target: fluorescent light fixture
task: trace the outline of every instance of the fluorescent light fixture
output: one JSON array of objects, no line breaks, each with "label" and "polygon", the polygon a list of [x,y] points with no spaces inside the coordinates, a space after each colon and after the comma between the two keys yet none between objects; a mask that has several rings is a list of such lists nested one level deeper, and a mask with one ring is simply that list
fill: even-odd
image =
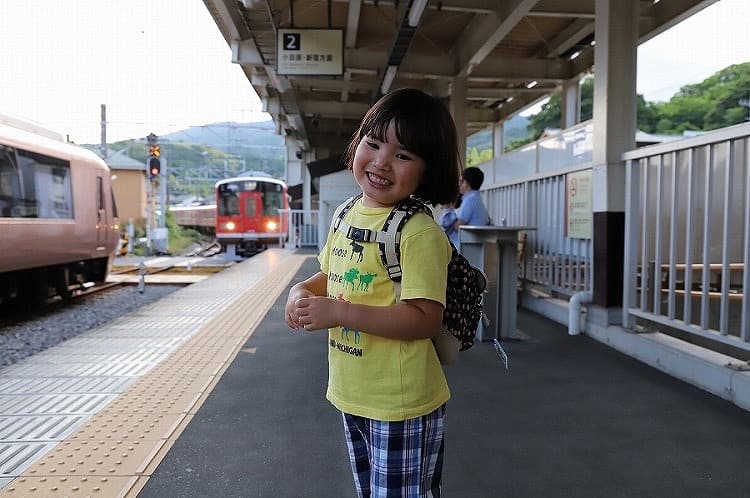
[{"label": "fluorescent light fixture", "polygon": [[511,96],[509,97],[508,97],[505,103],[509,103],[513,101],[515,97]]},{"label": "fluorescent light fixture", "polygon": [[530,82],[526,85],[526,88],[531,89],[538,85],[538,81],[535,80]]},{"label": "fluorescent light fixture", "polygon": [[408,18],[408,23],[410,27],[417,27],[424,11],[426,7],[428,0],[413,0],[409,13]]},{"label": "fluorescent light fixture", "polygon": [[385,72],[381,86],[381,93],[387,93],[395,77],[398,67],[393,65],[387,67]]},{"label": "fluorescent light fixture", "polygon": [[578,57],[581,53],[580,51],[575,51],[574,53],[569,56],[569,60],[573,60]]}]

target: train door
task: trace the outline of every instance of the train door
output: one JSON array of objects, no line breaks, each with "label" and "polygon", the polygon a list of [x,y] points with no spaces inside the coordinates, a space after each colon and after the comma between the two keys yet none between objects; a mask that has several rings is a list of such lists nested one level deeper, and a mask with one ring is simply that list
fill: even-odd
[{"label": "train door", "polygon": [[258,203],[259,197],[256,192],[252,191],[247,192],[243,192],[243,232],[255,232],[259,231],[258,221],[259,217],[258,212]]},{"label": "train door", "polygon": [[108,224],[105,200],[105,194],[103,177],[97,175],[96,180],[96,204],[97,219],[96,223],[97,231],[97,243],[103,243],[107,242],[109,237]]}]

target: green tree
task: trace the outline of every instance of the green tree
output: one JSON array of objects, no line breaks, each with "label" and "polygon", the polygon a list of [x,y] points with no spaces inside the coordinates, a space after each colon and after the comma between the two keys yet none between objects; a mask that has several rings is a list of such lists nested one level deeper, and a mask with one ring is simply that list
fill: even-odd
[{"label": "green tree", "polygon": [[661,133],[680,133],[685,130],[711,130],[741,123],[747,119],[747,110],[739,102],[750,98],[750,62],[728,66],[700,83],[683,86],[668,102],[654,104],[658,120],[657,130]]},{"label": "green tree", "polygon": [[[550,97],[549,101],[543,105],[540,112],[529,117],[529,122],[528,129],[532,137],[532,141],[538,139],[546,129],[557,129],[561,128],[562,114],[561,105],[562,99],[559,93]],[[581,120],[589,120],[593,115],[593,104],[594,82],[594,78],[587,78],[582,83],[580,89],[580,104]],[[511,142],[517,146],[521,141]],[[522,145],[529,142],[525,142],[520,144]]]},{"label": "green tree", "polygon": [[[639,93],[636,100],[637,124],[638,129],[651,133],[680,134],[687,130],[711,130],[736,124],[748,120],[749,109],[739,102],[750,100],[750,62],[729,66],[698,84],[685,85],[667,102],[649,103]],[[539,138],[546,128],[560,128],[561,114],[561,96],[557,94],[552,96],[539,113],[529,117],[529,130],[531,138],[511,142],[505,150],[511,150]],[[587,120],[593,116],[593,101],[594,77],[585,80],[581,85],[581,120]]]},{"label": "green tree", "polygon": [[654,105],[646,101],[644,97],[639,93],[637,96],[637,127],[641,130],[650,133],[655,133],[657,130],[657,126],[659,118]]},{"label": "green tree", "polygon": [[474,166],[490,160],[493,156],[493,152],[491,148],[478,151],[476,147],[471,147],[467,153],[467,167]]}]

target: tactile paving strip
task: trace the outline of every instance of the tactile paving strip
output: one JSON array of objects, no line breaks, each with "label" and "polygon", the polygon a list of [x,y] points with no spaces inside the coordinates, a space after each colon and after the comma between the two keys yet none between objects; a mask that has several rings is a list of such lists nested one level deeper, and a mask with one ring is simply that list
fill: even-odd
[{"label": "tactile paving strip", "polygon": [[[194,333],[180,335],[179,347],[171,347],[165,360],[149,365],[149,374],[131,378],[134,382],[121,394],[81,425],[51,452],[48,448],[37,448],[37,453],[45,455],[10,483],[0,472],[1,496],[135,496],[218,381],[239,350],[294,275],[306,257],[280,251],[266,251],[258,258],[233,267],[208,282],[203,282],[177,292],[159,302],[159,310],[153,313],[154,321],[140,320],[144,325],[140,335],[118,323],[113,329],[113,337],[145,341],[167,339],[160,346],[169,347],[170,334],[155,335],[165,330],[151,326],[158,319],[175,330],[168,316],[182,317],[182,330],[194,328]],[[46,378],[32,379],[34,388],[44,393],[44,386],[60,385],[69,390],[80,392],[80,379],[68,384],[62,379]],[[0,403],[3,385],[7,391],[28,393],[15,380],[31,373],[19,367],[10,378],[0,377]],[[93,341],[85,337],[86,353],[70,351],[78,359],[100,347],[102,355],[113,354],[106,341]],[[98,387],[107,377],[100,375],[92,378]],[[137,350],[137,345],[115,341],[129,349]],[[57,360],[56,368],[67,368],[68,364]],[[54,369],[47,360],[36,365]],[[227,278],[219,283],[218,277],[226,274]],[[123,357],[112,357],[113,360],[128,360]]]}]

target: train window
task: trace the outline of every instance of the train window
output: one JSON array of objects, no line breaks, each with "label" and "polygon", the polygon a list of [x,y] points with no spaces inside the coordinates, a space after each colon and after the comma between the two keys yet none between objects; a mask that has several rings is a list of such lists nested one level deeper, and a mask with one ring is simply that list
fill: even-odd
[{"label": "train window", "polygon": [[264,216],[278,216],[279,214],[278,210],[283,208],[283,195],[281,185],[274,183],[264,183],[265,191],[263,197],[263,212]]},{"label": "train window", "polygon": [[283,197],[281,193],[273,192],[266,192],[263,199],[263,208],[265,216],[279,216],[279,209],[283,209],[282,201]]},{"label": "train window", "polygon": [[103,178],[99,176],[96,179],[97,189],[97,193],[96,197],[97,203],[97,210],[100,211],[104,210],[104,206],[105,204],[104,199]]},{"label": "train window", "polygon": [[73,218],[71,177],[70,172],[70,163],[60,159],[27,151],[17,150],[17,157],[20,189],[19,195],[15,198],[12,215],[20,217],[37,218]]},{"label": "train window", "polygon": [[218,196],[217,211],[219,216],[224,216],[239,215],[239,196],[233,191],[223,191],[220,189]]},{"label": "train window", "polygon": [[11,217],[12,210],[14,203],[14,199],[20,197],[20,189],[18,173],[15,158],[15,153],[13,149],[9,147],[0,145],[0,217]]}]

